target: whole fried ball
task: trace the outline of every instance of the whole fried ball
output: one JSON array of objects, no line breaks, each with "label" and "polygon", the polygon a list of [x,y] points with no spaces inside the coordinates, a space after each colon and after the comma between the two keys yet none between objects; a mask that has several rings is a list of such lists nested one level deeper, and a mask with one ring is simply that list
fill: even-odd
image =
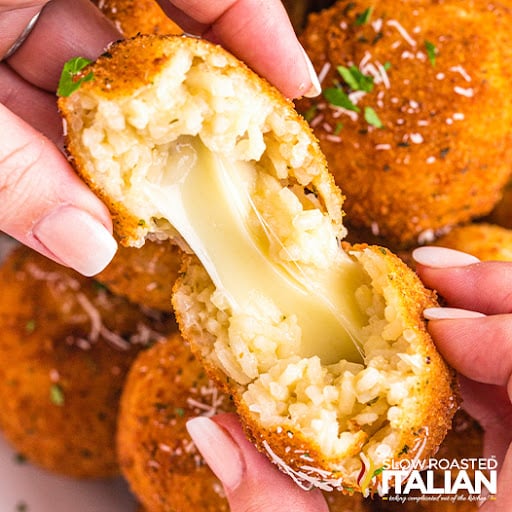
[{"label": "whole fried ball", "polygon": [[501,198],[489,215],[486,219],[487,222],[493,223],[502,226],[506,228],[512,228],[512,181],[510,181],[503,190]]},{"label": "whole fried ball", "polygon": [[0,429],[16,450],[33,463],[57,473],[74,477],[104,477],[119,474],[115,444],[118,405],[126,374],[136,355],[142,348],[175,330],[173,316],[142,308],[110,293],[94,279],[84,277],[45,258],[25,247],[20,247],[13,251],[0,269],[2,296],[0,300],[0,403]]},{"label": "whole fried ball", "polygon": [[334,6],[320,13],[311,14],[301,39],[322,81],[323,95],[318,98],[298,101],[297,107],[309,120],[338,184],[345,194],[346,225],[364,229],[381,238],[381,242],[395,250],[433,239],[437,231],[489,213],[500,197],[500,193],[511,174],[512,99],[509,86],[512,66],[512,50],[508,42],[512,11],[506,3],[490,3],[485,0],[444,0],[377,0],[370,2],[339,0]]},{"label": "whole fried ball", "polygon": [[452,230],[435,241],[434,245],[441,246],[469,253],[475,256],[481,260],[508,261],[512,261],[512,229],[508,229],[501,226],[485,223],[477,223],[456,227]]},{"label": "whole fried ball", "polygon": [[195,447],[185,427],[187,420],[198,415],[212,415],[216,412],[233,410],[229,398],[218,390],[206,376],[201,366],[195,359],[186,343],[176,334],[140,353],[130,371],[122,395],[118,426],[117,443],[121,470],[138,499],[147,512],[166,512],[170,510],[218,511],[229,510],[220,482],[210,470]]},{"label": "whole fried ball", "polygon": [[138,34],[182,34],[181,28],[166,15],[156,0],[92,0],[98,7],[116,26],[121,33],[126,37],[132,37]]},{"label": "whole fried ball", "polygon": [[182,254],[177,245],[155,241],[148,241],[140,248],[125,247],[121,246],[112,261],[102,272],[95,276],[97,280],[109,288],[113,293],[127,297],[130,301],[163,311],[168,312],[172,310],[171,298],[173,286],[177,278],[181,264]]}]

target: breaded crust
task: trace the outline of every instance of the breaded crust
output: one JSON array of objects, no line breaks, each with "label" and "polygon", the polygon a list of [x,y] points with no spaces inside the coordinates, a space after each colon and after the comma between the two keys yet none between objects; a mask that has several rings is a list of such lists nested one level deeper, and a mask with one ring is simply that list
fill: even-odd
[{"label": "breaded crust", "polygon": [[[396,250],[434,239],[436,232],[488,213],[500,198],[500,193],[510,176],[512,111],[509,97],[512,63],[508,34],[512,13],[510,5],[503,2],[491,4],[485,0],[467,2],[463,0],[407,2],[399,0],[379,0],[371,2],[340,0],[329,9],[311,14],[301,40],[322,79],[324,93],[338,84],[348,96],[342,109],[333,105],[333,100],[322,97],[297,101],[297,107],[309,119],[338,184],[345,194],[346,224],[379,236],[381,243]],[[338,71],[339,65],[344,68],[356,83],[349,86]],[[362,79],[373,80],[372,86],[361,84]]]},{"label": "breaded crust", "polygon": [[94,278],[107,287],[114,293],[127,298],[132,302],[138,304],[165,312],[169,312],[172,307],[171,302],[172,288],[177,277],[181,262],[182,253],[177,245],[155,241],[149,241],[141,248],[120,247],[111,263]]},{"label": "breaded crust", "polygon": [[137,354],[148,344],[177,330],[172,316],[141,308],[120,297],[110,294],[100,283],[61,266],[25,247],[21,246],[13,251],[0,269],[2,296],[0,303],[0,401],[0,429],[7,439],[27,460],[55,473],[80,478],[102,478],[119,474],[115,444],[118,406],[126,375]]},{"label": "breaded crust", "polygon": [[156,0],[92,0],[98,7],[116,26],[121,33],[126,37],[133,37],[140,33],[145,34],[182,34],[182,29],[168,17],[164,13]]},{"label": "breaded crust", "polygon": [[434,245],[450,248],[472,254],[481,260],[508,261],[512,261],[512,230],[501,226],[485,223],[476,223],[455,227],[449,232],[436,240]]},{"label": "breaded crust", "polygon": [[151,512],[164,512],[170,510],[219,511],[228,511],[228,505],[220,482],[208,467],[194,445],[186,430],[186,422],[193,417],[231,411],[233,407],[228,397],[219,391],[207,377],[185,342],[176,334],[142,352],[135,361],[128,375],[121,399],[117,437],[117,445],[121,470],[139,501]]}]

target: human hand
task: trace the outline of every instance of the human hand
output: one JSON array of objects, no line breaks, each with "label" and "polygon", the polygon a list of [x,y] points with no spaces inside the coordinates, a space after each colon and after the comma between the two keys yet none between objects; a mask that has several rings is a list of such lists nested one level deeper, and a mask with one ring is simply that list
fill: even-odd
[{"label": "human hand", "polygon": [[480,262],[471,255],[450,249],[434,247],[422,247],[414,251],[413,256],[418,264],[417,271],[424,283],[429,287],[437,290],[450,307],[425,310],[425,316],[429,321],[428,328],[439,350],[445,358],[461,375],[461,388],[464,409],[480,423],[484,430],[484,457],[497,457],[499,472],[497,501],[487,501],[481,510],[487,512],[512,511],[512,496],[507,491],[512,478],[512,293],[512,263],[492,261]]},{"label": "human hand", "polygon": [[198,417],[188,421],[187,428],[195,444],[212,470],[223,484],[230,507],[231,512],[247,512],[251,511],[272,512],[292,511],[297,512],[327,512],[328,508],[324,498],[319,490],[305,491],[300,488],[287,476],[282,473],[246,439],[235,415],[231,414],[219,414],[214,418]]},{"label": "human hand", "polygon": [[[2,0],[0,4],[0,56],[6,54],[36,15],[40,13],[31,31],[16,51],[0,62],[0,225],[1,230],[45,255],[86,275],[95,275],[109,263],[117,247],[112,235],[112,226],[108,210],[77,177],[62,153],[63,140],[62,127],[55,100],[55,92],[63,64],[72,57],[79,56],[94,59],[113,41],[121,37],[118,31],[94,6],[90,0]],[[223,44],[290,97],[320,92],[314,73],[297,40],[280,0],[173,1],[162,0],[161,4],[185,29]]]}]

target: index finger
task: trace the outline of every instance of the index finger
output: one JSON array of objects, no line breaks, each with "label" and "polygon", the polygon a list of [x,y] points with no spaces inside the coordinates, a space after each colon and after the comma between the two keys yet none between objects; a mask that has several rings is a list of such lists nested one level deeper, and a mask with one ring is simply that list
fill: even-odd
[{"label": "index finger", "polygon": [[299,42],[283,4],[278,0],[220,0],[213,2],[207,2],[203,0],[158,0],[166,13],[178,23],[184,30],[201,36],[220,44],[247,64],[255,71],[266,78],[286,96],[292,98],[303,96],[317,96],[320,92],[320,85],[310,61]]}]

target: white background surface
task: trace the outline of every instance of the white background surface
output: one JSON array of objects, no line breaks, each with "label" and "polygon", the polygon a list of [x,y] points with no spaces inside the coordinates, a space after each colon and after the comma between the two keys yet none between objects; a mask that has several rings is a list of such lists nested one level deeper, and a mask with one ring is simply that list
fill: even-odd
[{"label": "white background surface", "polygon": [[27,462],[20,463],[17,459],[16,454],[0,436],[0,512],[18,512],[22,510],[29,512],[135,512],[136,508],[135,501],[129,492],[125,483],[121,478],[101,481],[88,481],[78,480],[57,476],[33,466]]}]

